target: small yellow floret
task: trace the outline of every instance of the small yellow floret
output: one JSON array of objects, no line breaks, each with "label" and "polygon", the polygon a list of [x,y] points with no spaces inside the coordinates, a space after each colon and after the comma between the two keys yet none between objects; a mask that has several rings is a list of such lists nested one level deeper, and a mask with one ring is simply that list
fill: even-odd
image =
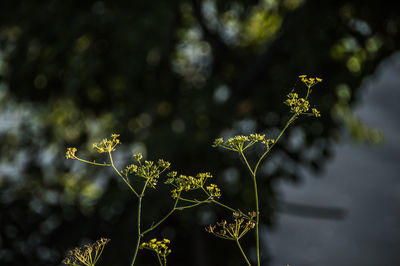
[{"label": "small yellow floret", "polygon": [[69,147],[71,148],[67,148],[66,157],[68,159],[75,159],[76,157],[75,153],[77,152],[77,148],[73,147]]}]

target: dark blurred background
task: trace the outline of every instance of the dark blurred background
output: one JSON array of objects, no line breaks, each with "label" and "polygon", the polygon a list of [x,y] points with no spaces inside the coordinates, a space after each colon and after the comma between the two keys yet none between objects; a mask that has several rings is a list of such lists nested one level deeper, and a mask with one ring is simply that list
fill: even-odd
[{"label": "dark blurred background", "polygon": [[[280,184],[296,184],[311,176],[322,176],[344,134],[348,140],[374,144],[382,141],[382,132],[365,124],[353,110],[364,90],[365,78],[376,72],[380,64],[398,51],[400,44],[400,4],[392,1],[305,1],[300,0],[228,1],[205,0],[137,1],[20,1],[0,2],[0,231],[0,265],[58,265],[68,249],[104,237],[111,238],[99,265],[129,265],[136,238],[136,199],[110,169],[93,167],[65,159],[66,147],[77,146],[80,156],[101,161],[90,145],[115,132],[120,133],[122,144],[114,156],[120,169],[131,160],[131,154],[141,152],[149,159],[164,158],[172,163],[172,168],[186,174],[210,171],[223,192],[222,200],[242,210],[254,209],[250,178],[234,154],[210,148],[212,142],[216,137],[262,132],[274,138],[290,116],[287,107],[281,104],[301,73],[325,79],[313,91],[311,101],[321,112],[322,117],[318,119],[304,117],[295,123],[262,166],[259,179],[263,227],[279,232],[263,236],[263,265],[280,265],[284,263],[299,265],[329,265],[329,261],[305,260],[299,255],[316,256],[318,249],[306,249],[306,237],[314,233],[296,234],[320,218],[336,224],[347,220],[353,214],[344,201],[329,201],[336,193],[316,193],[309,205],[304,197],[284,197],[298,190],[310,194],[315,188],[288,190]],[[214,238],[203,230],[205,225],[230,216],[229,212],[214,206],[205,206],[174,215],[150,237],[167,237],[171,239],[173,252],[169,257],[169,265],[243,265],[242,260],[233,243]],[[144,223],[149,225],[167,213],[173,202],[167,189],[161,185],[160,190],[145,197]],[[137,265],[156,265],[153,253],[142,251]],[[337,253],[332,265],[367,265],[344,257]],[[320,243],[341,243],[341,239],[335,239],[340,229],[320,236]],[[371,221],[361,219],[353,224],[362,236],[375,228],[360,225]],[[358,185],[366,185],[361,172],[353,171],[347,180],[355,179]],[[250,254],[254,254],[253,238],[249,235],[243,242]],[[385,250],[398,250],[399,242],[389,241]],[[279,234],[281,220],[292,234]],[[354,257],[363,257],[367,250],[353,249]],[[370,178],[376,191],[385,182]],[[304,218],[285,223],[287,216]],[[379,96],[396,100],[394,89],[392,94]],[[380,253],[395,264],[396,257]],[[360,201],[358,206],[371,206],[371,202]],[[398,230],[388,232],[387,236],[400,235]],[[339,164],[341,173],[346,173],[347,168]],[[344,181],[337,186],[352,187]],[[325,224],[319,223],[320,232],[324,231]],[[335,253],[333,244],[328,251]],[[391,77],[398,75],[397,69]]]}]

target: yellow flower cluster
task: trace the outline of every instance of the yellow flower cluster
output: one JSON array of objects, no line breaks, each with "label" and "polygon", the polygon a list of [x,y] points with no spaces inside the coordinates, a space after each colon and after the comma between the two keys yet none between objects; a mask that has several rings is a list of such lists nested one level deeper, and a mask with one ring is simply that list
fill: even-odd
[{"label": "yellow flower cluster", "polygon": [[165,238],[162,240],[158,240],[155,238],[153,239],[152,239],[148,242],[143,242],[140,246],[141,249],[146,249],[151,250],[157,253],[158,256],[161,256],[165,259],[166,256],[171,253],[171,251],[168,247],[168,245],[170,242],[171,241]]},{"label": "yellow flower cluster", "polygon": [[94,243],[83,246],[85,247],[78,248],[72,249],[74,250],[69,251],[68,257],[63,260],[62,263],[68,265],[78,266],[79,265],[94,266],[97,262],[99,259],[101,255],[105,245],[111,240],[106,238],[101,238]]},{"label": "yellow flower cluster", "polygon": [[264,141],[265,138],[265,134],[261,135],[262,134],[253,133],[249,135],[250,140],[256,142],[260,141]]},{"label": "yellow flower cluster", "polygon": [[234,220],[232,223],[228,223],[226,220],[216,223],[216,225],[210,225],[206,227],[206,231],[213,234],[218,237],[229,240],[238,240],[244,236],[248,231],[254,228],[256,224],[253,220],[256,216],[256,212],[248,212],[250,219],[245,219],[238,211],[233,213]]},{"label": "yellow flower cluster", "polygon": [[141,153],[137,154],[135,154],[133,155],[133,159],[139,162],[140,162],[143,157]]},{"label": "yellow flower cluster", "polygon": [[157,163],[152,162],[154,161],[149,161],[145,160],[142,164],[141,161],[142,156],[143,155],[139,154],[135,156],[135,157],[139,163],[139,165],[138,166],[133,164],[129,165],[125,168],[125,174],[134,173],[138,176],[143,178],[147,180],[148,185],[153,188],[156,186],[161,173],[162,173],[167,169],[170,167],[170,163],[161,159],[159,159]]},{"label": "yellow flower cluster", "polygon": [[307,78],[307,75],[300,75],[299,77],[304,84],[309,88],[310,88],[320,82],[322,82],[322,79],[317,77],[314,78],[314,77]]},{"label": "yellow flower cluster", "polygon": [[274,139],[264,139],[261,143],[265,145],[267,149],[267,150],[271,147],[269,146],[275,144],[276,140]]},{"label": "yellow flower cluster", "polygon": [[125,167],[125,176],[127,176],[128,174],[132,174],[138,171],[136,170],[138,169],[137,165],[133,164],[131,164]]},{"label": "yellow flower cluster", "polygon": [[211,198],[217,198],[221,197],[221,191],[218,187],[218,186],[214,184],[210,184],[210,185],[206,187],[206,188],[209,193]]},{"label": "yellow flower cluster", "polygon": [[212,147],[217,147],[221,145],[224,141],[223,138],[219,138],[215,139],[213,144]]},{"label": "yellow flower cluster", "polygon": [[[211,173],[200,173],[195,176],[197,177],[182,175],[177,176],[177,172],[174,171],[167,174],[170,178],[164,183],[173,185],[176,188],[171,191],[172,195],[173,198],[177,198],[180,192],[182,191],[186,191],[199,189],[204,187],[204,185],[207,180],[207,179],[212,178],[212,177]],[[213,185],[212,194],[215,197],[220,197],[221,195],[220,190],[215,184],[211,184]]]},{"label": "yellow flower cluster", "polygon": [[291,108],[291,112],[296,114],[299,115],[308,111],[310,107],[310,106],[309,102],[305,99],[303,98],[299,98],[298,94],[296,93],[290,93],[287,95],[287,99],[284,103],[290,107]]},{"label": "yellow flower cluster", "polygon": [[223,138],[217,138],[214,142],[212,146],[215,147],[221,147],[232,151],[241,152],[258,142],[260,142],[268,147],[269,147],[269,144],[272,144],[276,141],[272,139],[267,139],[265,138],[265,134],[261,134],[253,133],[248,136],[240,135],[232,137],[225,141],[224,140]]},{"label": "yellow flower cluster", "polygon": [[250,141],[249,137],[247,136],[239,135],[232,138],[229,138],[225,143],[225,145],[233,149],[237,149],[238,150],[242,148],[244,143]]},{"label": "yellow flower cluster", "polygon": [[321,116],[319,111],[315,108],[312,108],[312,114],[316,117],[320,117]]},{"label": "yellow flower cluster", "polygon": [[112,134],[111,136],[111,140],[106,138],[99,142],[93,144],[93,148],[97,150],[100,153],[110,152],[114,151],[116,146],[119,144],[121,144],[120,140],[117,138],[121,135],[117,134]]},{"label": "yellow flower cluster", "polygon": [[71,148],[67,148],[66,157],[66,159],[75,159],[76,157],[75,153],[77,152],[77,148],[73,147],[69,147]]},{"label": "yellow flower cluster", "polygon": [[295,113],[297,115],[305,114],[310,115],[317,117],[321,116],[319,111],[315,108],[311,108],[311,113],[306,113],[309,111],[310,107],[309,101],[303,98],[299,98],[298,94],[296,93],[290,93],[286,96],[288,97],[286,101],[284,103],[290,107],[291,109],[291,113]]},{"label": "yellow flower cluster", "polygon": [[307,113],[310,109],[310,104],[308,100],[308,97],[311,92],[311,87],[322,81],[322,79],[317,77],[307,77],[307,75],[300,75],[299,77],[303,83],[307,86],[308,89],[305,98],[300,98],[298,94],[293,92],[289,93],[285,102],[284,103],[290,107],[291,113],[295,113],[293,114],[298,115],[304,114],[311,115],[317,117],[321,117],[320,112],[315,108],[311,108],[311,112]]}]

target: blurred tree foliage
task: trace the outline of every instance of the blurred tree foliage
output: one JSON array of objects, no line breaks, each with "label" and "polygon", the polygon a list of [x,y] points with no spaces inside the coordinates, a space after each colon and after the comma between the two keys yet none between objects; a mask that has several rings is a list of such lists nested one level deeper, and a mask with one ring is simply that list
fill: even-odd
[{"label": "blurred tree foliage", "polygon": [[[372,73],[381,61],[395,52],[400,46],[400,8],[398,2],[329,0],[325,1],[284,0],[236,1],[217,0],[89,1],[0,1],[0,128],[1,142],[0,173],[1,204],[0,225],[0,265],[54,265],[60,262],[67,249],[89,240],[95,240],[102,236],[112,239],[102,258],[103,265],[128,265],[134,246],[136,200],[111,172],[64,160],[65,147],[77,146],[83,156],[99,160],[89,147],[92,143],[114,132],[120,133],[123,142],[117,160],[121,166],[129,160],[132,152],[143,152],[149,159],[163,158],[173,163],[173,168],[187,174],[210,170],[223,190],[223,200],[243,210],[250,210],[252,202],[249,179],[237,158],[209,147],[215,137],[264,131],[271,138],[288,119],[288,110],[282,103],[300,73],[320,76],[325,81],[313,90],[312,101],[322,113],[321,119],[300,119],[263,166],[262,193],[262,220],[271,225],[279,194],[274,188],[274,181],[283,179],[298,180],[299,166],[318,170],[329,155],[332,139],[338,138],[344,112],[336,112],[345,98],[345,108],[356,100],[352,96],[364,77]],[[204,233],[203,225],[231,215],[217,208],[201,208],[172,217],[160,231],[173,240],[170,265],[238,265],[242,262],[238,256],[218,256],[235,248]],[[144,222],[149,224],[167,212],[172,200],[159,200],[160,196],[148,195],[147,202],[148,214]],[[142,251],[140,265],[154,265],[152,256]],[[353,127],[354,131],[367,130],[363,127]],[[264,265],[268,265],[268,256],[264,256]],[[169,191],[161,191],[164,195],[168,199]]]}]

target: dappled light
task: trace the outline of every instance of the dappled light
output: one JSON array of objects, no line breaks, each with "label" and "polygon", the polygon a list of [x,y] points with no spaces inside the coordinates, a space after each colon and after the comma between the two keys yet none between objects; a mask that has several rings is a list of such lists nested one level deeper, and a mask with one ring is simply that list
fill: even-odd
[{"label": "dappled light", "polygon": [[[144,255],[137,257],[137,265],[196,265],[275,265],[273,243],[267,243],[264,232],[279,224],[277,213],[285,211],[306,216],[345,219],[344,211],[335,207],[316,208],[287,203],[278,185],[284,182],[299,184],[304,180],[305,172],[320,173],[328,164],[343,133],[357,143],[382,144],[385,139],[383,131],[366,123],[352,111],[361,96],[363,82],[376,71],[381,62],[399,50],[400,4],[371,1],[254,0],[250,1],[185,0],[175,1],[62,1],[1,1],[0,8],[0,189],[0,265],[58,265],[65,259],[75,264],[81,254],[86,260],[96,258],[96,265],[130,265],[134,250]],[[167,178],[157,171],[168,168],[167,161],[179,170],[179,175],[167,177],[175,192],[164,187]],[[153,229],[146,240],[135,242],[143,236],[137,226],[138,216]],[[257,184],[260,191],[256,214],[253,184],[258,169]],[[179,209],[174,203],[182,199],[198,208]],[[149,192],[160,186],[158,195],[135,190],[143,181]],[[247,168],[245,161],[256,162],[266,150],[269,158]],[[146,200],[142,217],[137,211],[138,202],[146,194]],[[233,241],[233,246],[212,238],[213,234]],[[233,152],[216,152],[211,146],[216,138],[214,145]],[[230,209],[216,203],[228,202],[237,207]],[[133,154],[140,154],[144,158],[131,163]],[[180,196],[190,190],[194,198]],[[156,222],[167,214],[165,224]],[[95,251],[104,249],[101,259]],[[154,161],[146,158],[165,158]],[[222,208],[211,208],[212,203]]]}]

